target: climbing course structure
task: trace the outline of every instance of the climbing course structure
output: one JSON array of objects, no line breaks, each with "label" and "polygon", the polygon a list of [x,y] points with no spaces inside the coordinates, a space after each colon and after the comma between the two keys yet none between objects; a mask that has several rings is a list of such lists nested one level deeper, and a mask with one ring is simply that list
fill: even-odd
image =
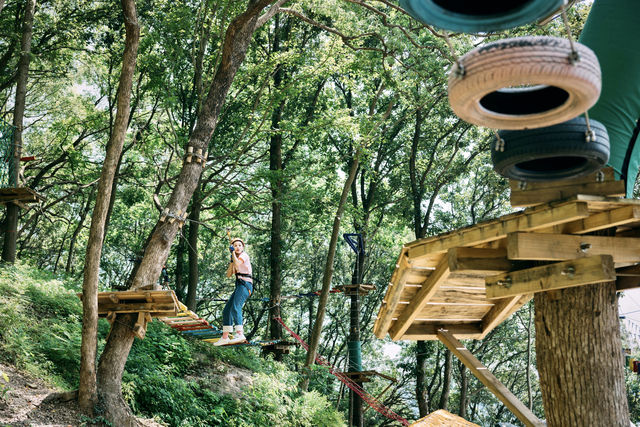
[{"label": "climbing course structure", "polygon": [[14,135],[15,128],[4,121],[0,120],[0,204],[12,203],[20,205],[39,201],[43,197],[34,191],[28,188],[19,185],[19,170],[20,166],[19,161],[33,160],[33,157],[29,157],[15,158]]}]

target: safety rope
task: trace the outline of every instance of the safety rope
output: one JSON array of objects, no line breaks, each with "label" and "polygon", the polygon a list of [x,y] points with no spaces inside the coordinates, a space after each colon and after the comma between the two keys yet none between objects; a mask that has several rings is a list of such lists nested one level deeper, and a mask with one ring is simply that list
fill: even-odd
[{"label": "safety rope", "polygon": [[[338,378],[342,383],[361,397],[368,405],[381,414],[392,420],[398,421],[407,427],[409,425],[408,421],[385,406],[367,392],[360,386],[343,373],[340,372],[328,362],[318,355],[316,355],[315,360],[317,364],[328,367],[330,373]],[[291,336],[296,339],[305,350],[309,350],[308,344],[298,335],[289,328],[283,321],[281,317],[273,317],[277,322],[290,333]]]}]

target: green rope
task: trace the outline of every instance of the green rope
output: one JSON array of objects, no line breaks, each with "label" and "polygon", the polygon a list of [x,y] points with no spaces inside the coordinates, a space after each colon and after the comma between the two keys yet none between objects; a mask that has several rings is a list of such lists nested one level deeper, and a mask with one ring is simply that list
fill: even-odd
[{"label": "green rope", "polygon": [[5,188],[16,187],[14,168],[14,161],[13,157],[14,145],[14,135],[15,127],[1,120],[0,121],[0,188]]}]

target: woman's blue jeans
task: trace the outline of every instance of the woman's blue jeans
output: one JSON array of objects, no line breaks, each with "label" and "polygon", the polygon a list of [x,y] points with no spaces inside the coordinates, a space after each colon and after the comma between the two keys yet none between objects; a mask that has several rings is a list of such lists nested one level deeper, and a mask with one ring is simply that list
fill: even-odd
[{"label": "woman's blue jeans", "polygon": [[236,278],[235,290],[234,291],[228,300],[223,310],[223,326],[239,326],[243,325],[242,307],[250,295],[253,289],[252,283],[246,281],[239,278]]}]

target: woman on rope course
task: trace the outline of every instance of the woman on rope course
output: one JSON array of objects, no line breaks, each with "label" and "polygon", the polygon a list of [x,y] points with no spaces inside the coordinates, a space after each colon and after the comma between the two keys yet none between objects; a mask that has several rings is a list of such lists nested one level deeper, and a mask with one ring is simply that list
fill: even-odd
[{"label": "woman on rope course", "polygon": [[[228,300],[223,310],[223,335],[213,346],[219,346],[242,343],[246,341],[243,331],[243,324],[242,307],[253,291],[253,287],[252,268],[248,254],[244,251],[245,247],[243,240],[239,238],[236,238],[231,240],[229,249],[231,253],[231,262],[227,271],[227,277],[231,277],[234,273],[236,278],[234,291]],[[235,331],[234,338],[230,340],[229,335],[233,330],[235,324]]]}]

